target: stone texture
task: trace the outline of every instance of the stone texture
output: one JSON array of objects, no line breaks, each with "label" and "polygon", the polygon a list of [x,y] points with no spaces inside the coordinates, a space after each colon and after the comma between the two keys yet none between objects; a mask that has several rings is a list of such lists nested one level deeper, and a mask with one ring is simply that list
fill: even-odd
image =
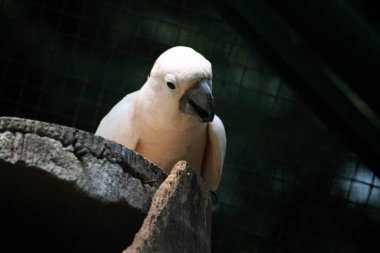
[{"label": "stone texture", "polygon": [[211,234],[211,197],[207,189],[199,175],[193,171],[189,165],[183,161],[179,161],[173,168],[170,174],[155,193],[152,204],[142,226],[136,235],[131,246],[126,249],[123,253],[143,253],[147,252],[164,253],[194,253],[207,253],[211,252],[210,238]]}]

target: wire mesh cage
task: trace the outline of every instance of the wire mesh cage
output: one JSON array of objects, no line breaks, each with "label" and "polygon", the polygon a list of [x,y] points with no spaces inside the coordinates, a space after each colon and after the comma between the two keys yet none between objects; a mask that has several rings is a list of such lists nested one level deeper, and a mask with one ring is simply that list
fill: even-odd
[{"label": "wire mesh cage", "polygon": [[218,190],[218,204],[213,216],[212,243],[212,252],[367,252],[375,247],[380,236],[380,180],[342,143],[340,135],[325,127],[298,96],[288,86],[260,54],[260,45],[249,45],[222,18],[209,1],[171,1],[167,0],[147,1],[130,0],[126,1],[67,0],[63,1],[31,0],[0,0],[0,115],[30,118],[75,127],[87,131],[94,132],[102,117],[125,95],[140,88],[146,78],[155,59],[165,50],[176,45],[190,46],[205,56],[213,65],[213,92],[216,102],[216,109],[226,128],[228,145],[221,184]]}]

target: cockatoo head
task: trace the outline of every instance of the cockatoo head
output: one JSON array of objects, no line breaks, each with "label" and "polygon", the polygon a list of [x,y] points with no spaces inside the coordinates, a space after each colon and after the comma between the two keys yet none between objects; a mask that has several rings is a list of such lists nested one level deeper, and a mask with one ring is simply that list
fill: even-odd
[{"label": "cockatoo head", "polygon": [[215,116],[214,101],[212,94],[212,72],[211,63],[200,54],[191,48],[182,46],[178,46],[169,49],[160,55],[156,61],[151,71],[148,82],[155,92],[156,96],[160,96],[161,98],[165,99],[165,103],[173,107],[180,112],[196,118],[201,122],[211,122]]}]

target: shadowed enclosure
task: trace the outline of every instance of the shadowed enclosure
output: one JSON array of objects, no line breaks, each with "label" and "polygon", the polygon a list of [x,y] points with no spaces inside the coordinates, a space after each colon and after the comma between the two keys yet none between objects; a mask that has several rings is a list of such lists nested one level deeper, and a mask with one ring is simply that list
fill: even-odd
[{"label": "shadowed enclosure", "polygon": [[212,252],[240,253],[257,252],[368,252],[375,246],[380,235],[380,179],[345,145],[346,141],[339,131],[334,131],[316,116],[307,105],[307,99],[295,93],[261,53],[262,42],[255,44],[246,42],[227,22],[219,12],[212,1],[136,1],[96,1],[0,0],[0,116],[15,116],[55,123],[94,132],[102,117],[126,94],[136,90],[143,84],[156,58],[164,51],[172,46],[181,45],[192,47],[210,61],[213,67],[213,93],[216,105],[216,111],[225,125],[227,136],[227,152],[221,183],[217,191],[218,203],[213,214],[212,241]]}]

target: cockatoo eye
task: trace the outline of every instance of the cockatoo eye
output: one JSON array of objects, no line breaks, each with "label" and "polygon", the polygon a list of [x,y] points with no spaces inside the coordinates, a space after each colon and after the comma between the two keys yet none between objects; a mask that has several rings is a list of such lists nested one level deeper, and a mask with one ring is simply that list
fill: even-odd
[{"label": "cockatoo eye", "polygon": [[171,82],[170,83],[168,80],[167,85],[170,89],[175,89],[175,85]]}]

